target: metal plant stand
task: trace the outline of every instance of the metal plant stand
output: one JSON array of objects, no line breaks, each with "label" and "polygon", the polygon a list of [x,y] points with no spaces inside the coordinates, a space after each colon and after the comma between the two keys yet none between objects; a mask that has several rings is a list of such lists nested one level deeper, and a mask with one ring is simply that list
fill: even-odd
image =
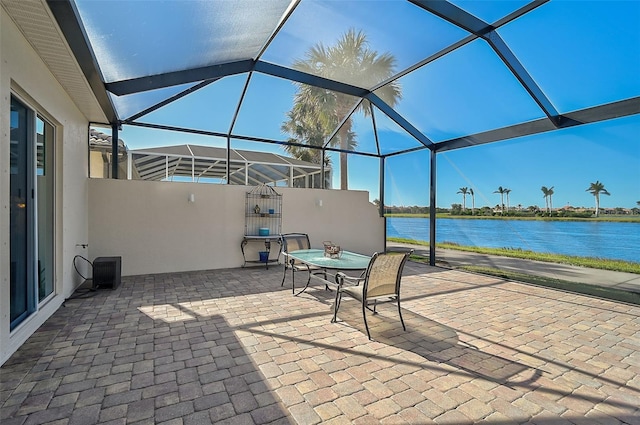
[{"label": "metal plant stand", "polygon": [[[277,193],[273,187],[266,185],[261,185],[256,187],[246,194],[245,203],[245,233],[241,242],[240,246],[244,261],[243,268],[249,263],[263,263],[268,270],[269,263],[278,263],[282,246],[280,238],[281,231],[282,195]],[[255,242],[264,243],[264,251],[259,252],[259,257],[256,259],[247,259],[245,248],[250,242]],[[276,242],[279,246],[276,257],[271,259],[271,242]]]}]

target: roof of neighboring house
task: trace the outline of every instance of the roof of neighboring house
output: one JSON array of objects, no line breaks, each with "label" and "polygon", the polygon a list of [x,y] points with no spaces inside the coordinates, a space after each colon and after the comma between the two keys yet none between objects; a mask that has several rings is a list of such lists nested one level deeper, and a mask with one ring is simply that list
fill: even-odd
[{"label": "roof of neighboring house", "polygon": [[[89,139],[89,143],[90,149],[97,150],[112,150],[112,136],[106,134],[94,129],[90,129]],[[118,139],[118,149],[120,154],[127,153],[127,147],[122,139]]]},{"label": "roof of neighboring house", "polygon": [[[177,176],[199,178],[213,178],[222,179],[226,178],[227,156],[227,149],[219,147],[186,144],[134,150],[130,151],[133,163],[141,178],[147,180],[160,180]],[[228,154],[230,162],[230,182],[237,184],[251,184],[280,181],[320,173],[322,169],[321,165],[273,153],[234,149],[230,149]],[[330,171],[330,167],[325,167],[326,171]]]}]

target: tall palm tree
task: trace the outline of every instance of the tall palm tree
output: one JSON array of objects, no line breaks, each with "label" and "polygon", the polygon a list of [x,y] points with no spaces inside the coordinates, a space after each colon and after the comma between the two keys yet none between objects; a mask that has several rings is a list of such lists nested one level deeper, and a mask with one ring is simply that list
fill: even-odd
[{"label": "tall palm tree", "polygon": [[[326,78],[343,82],[361,87],[369,88],[395,75],[396,58],[389,53],[380,54],[370,49],[366,35],[361,31],[350,29],[334,45],[329,46],[319,43],[309,49],[304,58],[294,62],[293,67],[300,71]],[[333,147],[338,143],[341,150],[340,161],[341,189],[348,190],[348,168],[346,151],[353,150],[357,145],[356,135],[352,130],[352,118],[345,119],[357,101],[351,96],[321,88],[298,83],[298,89],[294,101],[294,106],[282,128],[294,137],[292,141],[307,143],[312,139],[298,139],[300,131],[295,131],[299,124],[303,126],[302,134],[317,136],[321,134],[323,142],[339,124],[344,121],[335,138],[329,142]],[[396,80],[376,90],[376,94],[392,108],[401,99],[401,88]],[[362,112],[367,116],[372,112],[369,100],[364,100],[355,112]],[[294,149],[288,150],[291,154],[299,153]]]},{"label": "tall palm tree", "polygon": [[552,207],[551,206],[551,197],[553,193],[553,186],[549,188],[545,187],[547,186],[542,186],[541,189],[544,195],[545,201],[545,208],[549,214],[550,216]]},{"label": "tall palm tree", "polygon": [[475,199],[474,192],[473,188],[469,188],[469,192],[472,198],[472,215],[476,214],[475,213]]},{"label": "tall palm tree", "polygon": [[500,205],[501,209],[501,214],[504,214],[504,198],[505,190],[509,190],[507,189],[506,189],[501,186],[499,186],[499,188],[495,191],[492,193],[499,193],[501,197],[501,201]]},{"label": "tall palm tree", "polygon": [[466,196],[468,192],[468,188],[467,187],[463,187],[456,193],[464,195],[463,196],[463,211],[467,210],[466,209]]},{"label": "tall palm tree", "polygon": [[[285,145],[284,150],[294,157],[301,160],[312,163],[321,164],[323,156],[320,148],[324,145],[325,135],[332,130],[330,124],[317,119],[318,113],[316,106],[313,104],[298,100],[300,93],[297,93],[295,99],[294,106],[287,114],[288,120],[281,127],[282,131],[292,136],[287,140],[290,142],[312,146],[316,146],[318,149],[311,149],[295,145]],[[331,164],[330,157],[324,157],[324,165],[327,166]],[[319,188],[322,183],[314,178],[314,186]]]},{"label": "tall palm tree", "polygon": [[600,194],[607,195],[611,195],[605,188],[603,183],[597,181],[594,183],[590,183],[590,187],[585,190],[592,194],[595,198],[595,202],[596,206],[595,215],[597,217],[599,216],[599,212]]},{"label": "tall palm tree", "polygon": [[543,196],[545,200],[545,209],[548,213],[549,209],[548,194],[548,189],[546,186],[542,186],[541,189],[542,193],[543,191]]},{"label": "tall palm tree", "polygon": [[507,213],[510,209],[509,200],[509,195],[512,189],[504,188],[504,192],[506,195],[506,201]]}]

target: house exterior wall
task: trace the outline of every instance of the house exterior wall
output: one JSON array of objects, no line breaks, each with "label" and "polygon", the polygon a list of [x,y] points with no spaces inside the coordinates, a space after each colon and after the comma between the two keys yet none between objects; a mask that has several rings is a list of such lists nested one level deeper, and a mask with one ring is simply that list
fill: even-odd
[{"label": "house exterior wall", "polygon": [[[239,267],[244,263],[240,247],[244,231],[245,194],[253,188],[246,186],[167,182],[133,181],[90,179],[89,184],[89,253],[92,260],[98,257],[122,256],[122,275],[130,275]],[[286,188],[276,188],[277,192],[282,194],[282,233],[299,232],[308,233],[313,247],[321,248],[323,241],[330,240],[348,250],[368,254],[384,249],[384,223],[375,206],[368,201],[368,192]],[[250,243],[245,249],[247,259],[258,260],[257,250],[264,250],[262,243]],[[190,194],[194,194],[195,202],[188,202]],[[278,244],[272,243],[272,249],[278,249]]]},{"label": "house exterior wall", "polygon": [[[88,198],[87,163],[87,143],[88,121],[76,106],[7,14],[4,8],[0,7],[0,253],[0,364],[4,363],[35,330],[60,307],[66,297],[72,294],[79,281],[75,276],[72,261],[75,254],[82,254],[83,249],[75,245],[88,242],[88,227],[87,202]],[[10,99],[12,94],[42,115],[55,126],[55,271],[54,296],[38,306],[38,310],[11,332],[10,328],[10,210],[9,206],[10,170],[9,156],[10,146]]]}]

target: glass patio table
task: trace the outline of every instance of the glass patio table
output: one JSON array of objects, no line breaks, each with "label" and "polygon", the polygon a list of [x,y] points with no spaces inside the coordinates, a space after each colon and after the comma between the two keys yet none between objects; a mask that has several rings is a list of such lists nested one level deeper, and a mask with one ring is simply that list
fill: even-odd
[{"label": "glass patio table", "polygon": [[371,257],[364,255],[342,250],[341,255],[337,258],[331,258],[324,255],[324,249],[306,249],[289,252],[288,256],[294,259],[312,266],[318,267],[323,269],[338,270],[363,271],[367,269]]},{"label": "glass patio table", "polygon": [[[310,277],[304,288],[295,295],[298,295],[307,289],[312,278],[320,280],[325,285],[326,289],[330,290],[328,285],[333,284],[338,285],[338,281],[332,282],[327,279],[327,275],[331,274],[326,271],[330,270],[347,272],[354,271],[364,273],[368,266],[371,259],[369,256],[342,250],[339,257],[333,258],[325,256],[325,249],[306,249],[288,252],[288,257],[308,265],[315,268],[319,268],[321,271],[311,272]],[[337,275],[333,275],[334,281]]]}]

